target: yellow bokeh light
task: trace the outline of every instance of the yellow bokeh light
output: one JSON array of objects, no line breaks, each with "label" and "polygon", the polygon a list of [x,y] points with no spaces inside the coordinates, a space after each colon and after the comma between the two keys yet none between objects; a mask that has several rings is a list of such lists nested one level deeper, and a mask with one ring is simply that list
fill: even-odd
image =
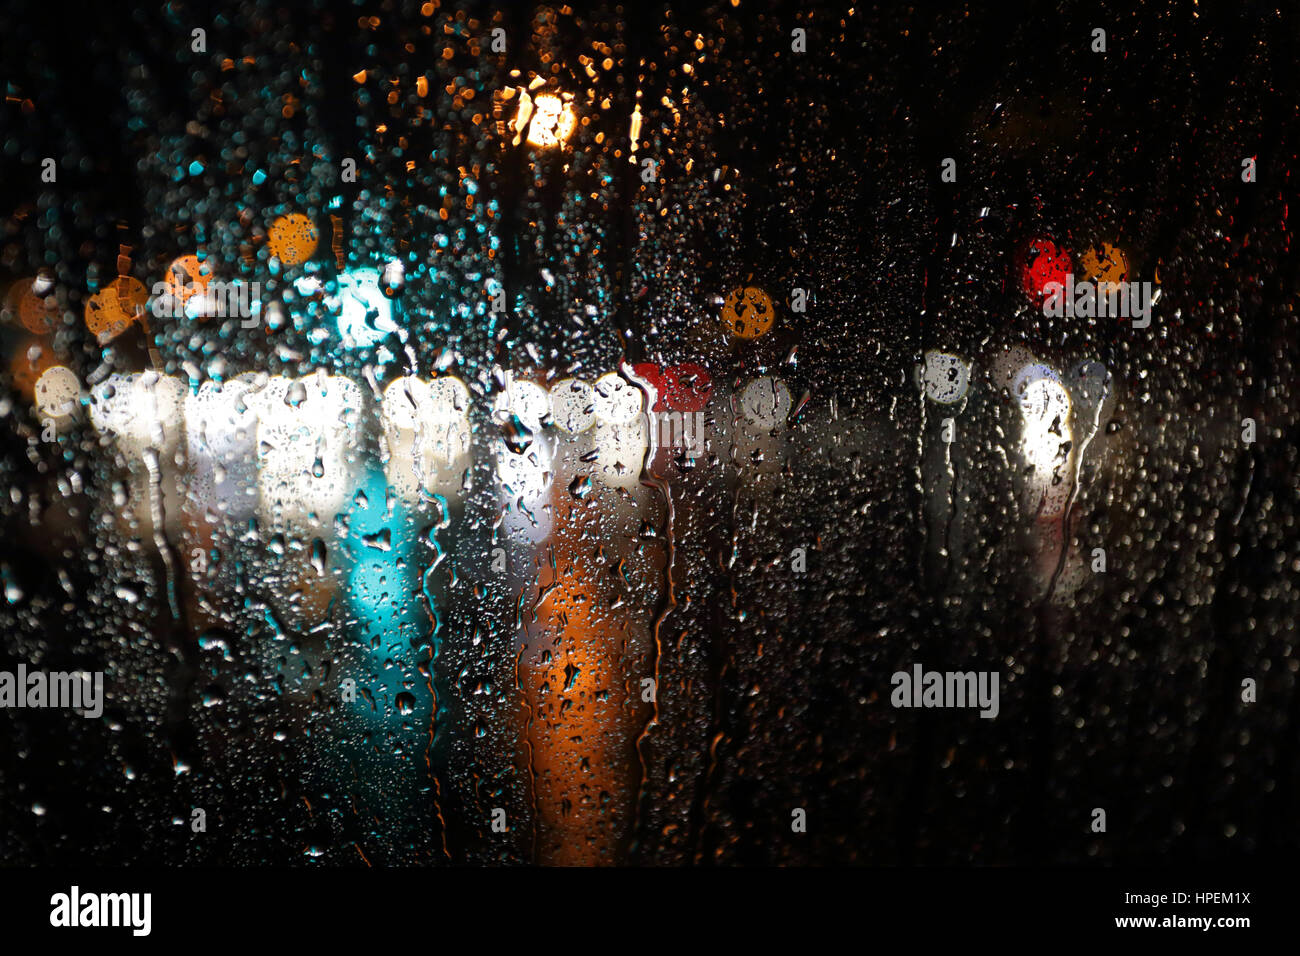
[{"label": "yellow bokeh light", "polygon": [[1115,284],[1128,281],[1129,263],[1124,251],[1110,242],[1103,242],[1089,249],[1080,257],[1079,264],[1085,278],[1098,284]]},{"label": "yellow bokeh light", "polygon": [[184,302],[195,295],[204,293],[211,278],[210,269],[205,263],[201,263],[196,255],[191,254],[179,257],[172,262],[168,268],[167,277],[167,292]]},{"label": "yellow bokeh light", "polygon": [[315,224],[307,215],[300,213],[294,213],[276,218],[268,232],[268,241],[270,254],[286,266],[295,266],[307,261],[316,251],[318,240],[318,233]]},{"label": "yellow bokeh light", "polygon": [[58,297],[52,293],[52,282],[43,277],[19,279],[9,291],[5,307],[16,315],[22,325],[27,331],[40,335],[47,334],[53,330],[58,321]]},{"label": "yellow bokeh light", "polygon": [[[549,148],[559,146],[567,142],[575,126],[575,115],[571,104],[554,94],[540,94],[532,102],[531,121],[528,126],[527,140],[531,145],[542,148]],[[523,114],[527,102],[526,97],[520,104],[521,118],[524,122],[529,121]]]},{"label": "yellow bokeh light", "polygon": [[86,304],[84,315],[86,325],[102,344],[119,336],[135,321],[143,320],[149,295],[143,284],[134,278],[123,275],[90,297]]},{"label": "yellow bokeh light", "polygon": [[754,287],[745,287],[732,290],[727,296],[723,306],[721,317],[724,324],[733,335],[743,339],[755,339],[767,333],[772,327],[775,315],[774,307],[771,298],[761,289]]}]

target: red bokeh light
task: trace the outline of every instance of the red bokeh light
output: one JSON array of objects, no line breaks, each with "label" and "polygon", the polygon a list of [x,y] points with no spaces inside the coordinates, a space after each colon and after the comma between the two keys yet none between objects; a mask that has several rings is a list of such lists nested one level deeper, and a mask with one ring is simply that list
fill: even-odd
[{"label": "red bokeh light", "polygon": [[1069,251],[1049,238],[1039,237],[1026,242],[1017,257],[1017,270],[1021,288],[1034,302],[1041,302],[1048,294],[1048,286],[1055,283],[1064,285],[1073,270],[1073,261]]},{"label": "red bokeh light", "polygon": [[632,367],[636,376],[650,383],[655,388],[657,397],[652,411],[668,411],[691,412],[703,410],[712,394],[711,376],[704,367],[696,363],[686,362],[665,369],[653,363],[640,363]]}]

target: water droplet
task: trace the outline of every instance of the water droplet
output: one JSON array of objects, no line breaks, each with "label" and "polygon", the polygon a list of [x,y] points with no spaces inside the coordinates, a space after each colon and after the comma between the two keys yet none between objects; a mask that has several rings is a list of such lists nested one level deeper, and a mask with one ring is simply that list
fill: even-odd
[{"label": "water droplet", "polygon": [[576,499],[580,500],[585,498],[592,488],[592,481],[589,474],[582,474],[575,477],[568,487],[570,495]]},{"label": "water droplet", "polygon": [[311,565],[319,575],[324,575],[327,561],[327,551],[326,546],[320,538],[314,538],[311,550]]}]

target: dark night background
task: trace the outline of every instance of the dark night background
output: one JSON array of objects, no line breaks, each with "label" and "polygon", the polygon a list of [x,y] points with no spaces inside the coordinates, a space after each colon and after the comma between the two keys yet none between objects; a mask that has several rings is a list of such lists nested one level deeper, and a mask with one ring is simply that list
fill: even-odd
[{"label": "dark night background", "polygon": [[[392,249],[414,266],[431,246],[441,169],[482,159],[481,198],[498,200],[499,271],[513,307],[502,339],[454,309],[477,298],[478,239],[462,234],[398,297],[421,369],[451,346],[466,382],[501,367],[561,366],[590,380],[626,361],[702,362],[720,384],[780,370],[796,401],[789,460],[769,480],[762,513],[718,464],[678,475],[676,600],[657,659],[666,692],[629,818],[593,853],[600,862],[659,864],[1076,864],[1288,860],[1300,847],[1300,689],[1297,685],[1296,257],[1288,226],[1297,148],[1296,15],[1260,5],[1085,3],[838,7],[729,2],[554,7],[552,28],[532,3],[446,5],[425,16],[417,3],[86,6],[11,2],[0,15],[6,100],[0,108],[0,278],[53,270],[71,305],[60,346],[82,376],[101,363],[101,350],[79,321],[88,284],[131,243],[134,273],[148,284],[174,256],[198,247],[193,219],[237,219],[250,169],[323,149],[260,198],[267,206],[340,193],[350,256],[363,254],[372,204]],[[5,375],[1,432],[0,565],[20,596],[0,606],[0,666],[113,667],[120,676],[102,722],[28,711],[0,714],[0,863],[61,863],[400,864],[553,862],[533,825],[498,839],[485,824],[492,806],[529,819],[528,782],[511,738],[515,589],[475,579],[496,509],[482,481],[454,517],[453,582],[442,636],[413,638],[411,660],[432,652],[438,728],[425,771],[421,727],[358,731],[322,699],[328,668],[290,678],[274,659],[216,661],[168,612],[157,558],[108,550],[92,516],[111,506],[111,484],[88,426],[52,448]],[[1015,345],[1061,367],[1091,356],[1113,373],[1118,397],[1106,420],[1108,466],[1088,464],[1074,531],[1083,554],[1104,543],[1112,566],[1059,606],[1038,597],[1006,459],[1019,414],[985,359]],[[445,105],[437,129],[377,100],[385,70],[463,77],[489,98],[513,70],[560,68],[562,89],[586,85],[577,61],[595,36],[619,44],[599,129],[624,139],[636,89],[663,164],[657,193],[583,130],[570,171],[507,147]],[[1040,234],[1078,250],[1106,238],[1126,250],[1135,280],[1160,280],[1152,326],[1044,319],[1017,285],[1015,251]],[[953,452],[963,544],[940,549],[926,505],[937,415],[919,400],[910,370],[930,348],[973,357],[980,379],[960,414],[966,440]],[[299,374],[324,363],[359,380],[369,356],[325,356],[296,328],[225,342],[214,329],[158,327],[169,372],[219,351],[243,368]],[[888,675],[911,666],[1002,671],[1001,716],[891,709]],[[769,288],[787,320],[761,341],[737,344],[714,332],[718,296],[743,283]],[[511,53],[441,56],[438,26],[460,9],[479,29],[506,28]],[[299,103],[244,163],[224,154],[224,124],[277,111],[287,90]],[[199,137],[184,128],[223,81],[219,58],[246,55],[258,64]],[[163,148],[205,157],[210,206],[159,173]],[[237,587],[218,632],[251,648],[270,638]],[[317,648],[305,627],[289,636],[289,659],[342,660],[355,637],[341,624]],[[638,504],[649,530],[629,525],[652,566],[664,547],[663,506]],[[320,185],[315,168],[365,156],[358,184]],[[698,56],[680,123],[659,100],[686,81],[672,70]],[[809,575],[794,585],[779,562],[794,541],[810,543]],[[390,147],[404,133],[430,170],[408,176]],[[210,817],[205,837],[173,821],[201,805]],[[810,310],[791,322],[786,289],[810,289]],[[146,597],[125,612],[111,598],[125,581]],[[256,237],[253,224],[219,253],[229,262]],[[789,833],[790,807],[808,808],[809,833]],[[56,185],[38,179],[43,156],[60,158]],[[207,27],[207,55],[188,50],[193,25]],[[1241,418],[1260,423],[1256,444],[1239,442]],[[639,596],[648,620],[664,596],[658,587]],[[1092,808],[1107,809],[1107,833],[1089,832]],[[1257,158],[1258,182],[1241,182],[1241,158]],[[575,303],[598,303],[599,320],[582,324]],[[807,29],[807,53],[790,52],[792,28]],[[1240,702],[1244,677],[1258,680],[1258,702]],[[943,158],[957,159],[957,183],[940,182]],[[1095,27],[1107,30],[1107,53],[1089,49]],[[583,223],[600,239],[573,254]],[[305,688],[291,712],[281,681]],[[6,369],[19,337],[3,326]],[[291,79],[302,68],[317,78],[306,92]],[[596,517],[591,542],[615,537]],[[335,268],[326,235],[317,257]]]}]

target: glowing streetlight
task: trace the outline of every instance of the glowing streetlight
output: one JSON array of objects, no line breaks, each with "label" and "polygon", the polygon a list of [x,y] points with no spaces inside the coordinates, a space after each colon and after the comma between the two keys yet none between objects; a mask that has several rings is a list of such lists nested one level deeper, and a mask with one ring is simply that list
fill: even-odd
[{"label": "glowing streetlight", "polygon": [[520,102],[513,125],[516,131],[515,143],[518,143],[520,133],[526,129],[527,141],[530,145],[541,148],[555,148],[567,143],[576,125],[576,119],[570,98],[550,93],[542,93],[532,100],[527,91],[520,89]]}]

